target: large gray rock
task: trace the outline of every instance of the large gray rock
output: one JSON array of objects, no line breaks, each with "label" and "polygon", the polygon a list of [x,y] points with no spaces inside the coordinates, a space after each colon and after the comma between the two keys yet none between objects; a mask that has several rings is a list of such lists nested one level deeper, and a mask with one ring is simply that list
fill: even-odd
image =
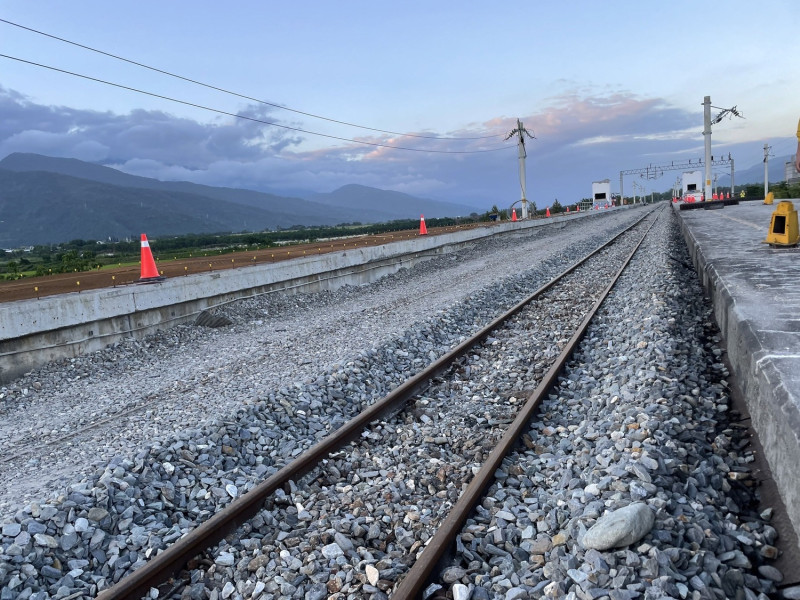
[{"label": "large gray rock", "polygon": [[652,529],[655,519],[654,513],[645,503],[634,503],[605,515],[599,519],[586,533],[583,538],[582,544],[585,549],[605,550],[616,547],[622,547],[632,544],[642,538]]}]

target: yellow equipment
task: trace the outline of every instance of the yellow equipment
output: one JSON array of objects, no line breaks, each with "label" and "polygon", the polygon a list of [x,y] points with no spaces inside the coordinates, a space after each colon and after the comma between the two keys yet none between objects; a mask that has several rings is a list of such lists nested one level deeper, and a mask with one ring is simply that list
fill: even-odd
[{"label": "yellow equipment", "polygon": [[798,226],[798,216],[796,211],[792,202],[788,201],[780,201],[772,215],[769,231],[765,242],[773,246],[781,246],[785,247],[796,246],[800,237]]},{"label": "yellow equipment", "polygon": [[764,201],[763,204],[770,205],[772,205],[774,201],[774,194],[773,192],[769,192],[766,196]]}]

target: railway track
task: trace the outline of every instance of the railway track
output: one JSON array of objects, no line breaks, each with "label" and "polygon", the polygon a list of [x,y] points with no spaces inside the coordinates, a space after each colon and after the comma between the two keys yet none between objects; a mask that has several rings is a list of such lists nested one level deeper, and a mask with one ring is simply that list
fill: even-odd
[{"label": "railway track", "polygon": [[[756,512],[752,491],[757,480],[741,419],[731,411],[726,370],[719,357],[717,334],[693,272],[679,259],[686,254],[669,211],[654,211],[610,246],[512,308],[504,325],[499,318],[476,334],[477,346],[460,337],[491,320],[496,308],[519,300],[558,270],[536,267],[463,298],[468,307],[447,308],[417,329],[360,351],[315,377],[260,390],[247,405],[199,430],[186,430],[112,462],[52,504],[25,506],[2,531],[0,584],[33,600],[50,596],[246,599],[296,598],[341,600],[432,597],[459,600],[552,598],[765,597],[782,584],[769,558],[779,554],[767,511]],[[584,546],[586,531],[604,512],[644,502],[656,517],[652,531],[630,546],[602,551]],[[217,394],[285,347],[281,346],[248,362],[187,377],[187,401],[208,381],[220,379]],[[395,387],[361,417],[364,427],[343,419]],[[255,303],[243,305],[243,318],[260,318],[262,307]],[[587,332],[563,367],[558,366],[583,328]],[[555,263],[573,255],[575,245],[561,245]],[[402,373],[416,373],[428,363],[425,373],[400,385]],[[613,289],[610,283],[631,254],[632,260]],[[449,364],[439,353],[457,345],[457,354]],[[257,374],[245,381],[261,385]],[[395,310],[394,299],[381,308]]]},{"label": "railway track", "polygon": [[[48,439],[43,440],[42,431],[15,432],[15,437],[10,440],[18,449],[15,453],[0,457],[0,463],[21,463],[27,456],[40,454],[45,451],[65,445],[89,432],[121,421],[127,417],[136,417],[164,402],[167,394],[186,393],[182,386],[178,385],[155,393],[145,395],[137,402],[128,403],[121,407],[107,407],[104,412],[105,417],[96,417],[78,426],[71,426],[68,433],[51,435]],[[435,294],[438,290],[432,290],[425,293],[416,295],[412,298],[403,298],[379,309],[368,307],[359,312],[358,318],[369,317],[381,317],[408,303],[418,303],[426,297]],[[462,278],[462,281],[479,279],[479,275],[471,274]],[[319,335],[325,335],[324,329],[319,329]],[[285,332],[284,327],[277,331]]]},{"label": "railway track", "polygon": [[[502,458],[516,442],[543,395],[552,386],[560,369],[615,281],[654,222],[655,216],[651,212],[584,258],[438,360],[340,428],[245,495],[236,500],[122,581],[97,597],[103,600],[139,597],[174,577],[188,563],[259,513],[267,500],[308,473],[320,486],[347,486],[346,480],[333,481],[331,475],[342,472],[329,462],[352,447],[359,453],[358,439],[379,440],[382,448],[369,447],[369,454],[382,456],[398,443],[450,445],[454,456],[463,455],[464,464],[456,467],[437,458],[435,471],[418,490],[424,495],[434,492],[439,507],[426,520],[432,536],[414,540],[408,547],[410,558],[425,545],[425,549],[393,593],[394,598],[417,598],[455,535],[489,483]],[[469,355],[481,344],[490,349],[503,344],[498,328],[505,328],[503,334],[521,338],[539,360],[528,372],[522,388],[511,387],[487,403],[483,396],[453,405],[449,401],[455,388],[462,392],[472,377],[486,377],[492,374],[471,371]],[[474,421],[476,439],[471,435],[458,442],[445,432],[421,439],[402,432],[405,426],[413,429],[418,417],[430,420],[447,409],[455,414],[440,421],[463,420],[482,410],[485,416]],[[554,313],[564,315],[561,321],[541,322],[537,315],[542,303],[561,306]],[[413,408],[399,417],[393,415],[416,396]],[[411,505],[425,503],[413,497],[406,500]],[[526,389],[536,387],[532,395],[525,401]],[[387,469],[376,467],[374,478]],[[360,502],[368,503],[379,499],[360,498]],[[420,474],[408,473],[414,479]]]}]

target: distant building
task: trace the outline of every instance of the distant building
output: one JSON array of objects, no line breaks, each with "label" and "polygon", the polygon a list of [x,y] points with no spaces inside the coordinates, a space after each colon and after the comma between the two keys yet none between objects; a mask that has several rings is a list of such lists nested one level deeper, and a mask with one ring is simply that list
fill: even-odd
[{"label": "distant building", "polygon": [[788,183],[800,183],[800,173],[795,168],[795,156],[792,156],[790,161],[785,163],[785,181]]},{"label": "distant building", "polygon": [[596,206],[605,207],[605,205],[611,205],[612,201],[612,198],[609,179],[605,179],[603,180],[592,182],[592,193],[593,207]]},{"label": "distant building", "polygon": [[704,200],[702,188],[703,175],[700,171],[683,172],[681,179],[682,183],[682,200],[685,202],[697,202]]}]

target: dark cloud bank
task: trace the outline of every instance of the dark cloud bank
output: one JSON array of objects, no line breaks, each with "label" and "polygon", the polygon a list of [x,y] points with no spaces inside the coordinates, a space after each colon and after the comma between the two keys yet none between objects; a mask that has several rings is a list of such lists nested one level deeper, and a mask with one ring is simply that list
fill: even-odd
[{"label": "dark cloud bank", "polygon": [[[158,111],[135,110],[126,115],[36,104],[18,92],[0,87],[0,158],[14,152],[27,152],[92,161],[133,174],[165,180],[183,180],[215,186],[238,187],[278,193],[325,192],[353,183],[482,208],[497,204],[505,207],[520,198],[516,147],[512,142],[502,151],[471,154],[443,154],[405,151],[331,140],[325,149],[308,150],[303,141],[314,137],[246,119],[221,117],[208,124]],[[615,191],[619,186],[619,171],[703,156],[702,116],[673,108],[655,99],[644,99],[623,93],[591,98],[567,96],[551,99],[550,106],[520,117],[537,138],[528,141],[527,178],[528,198],[543,207],[557,198],[563,203],[590,196],[592,181],[609,178]],[[501,134],[492,140],[480,142],[419,140],[415,138],[363,137],[370,142],[411,147],[459,150],[502,146],[503,136],[516,125],[516,117],[500,117],[488,120],[473,131],[458,132],[463,135]],[[239,113],[253,120],[280,122],[279,110],[255,105]],[[648,184],[657,191],[669,190],[678,172]],[[736,146],[715,148],[719,154],[735,153]],[[286,125],[314,130],[314,124],[291,123]]]}]

